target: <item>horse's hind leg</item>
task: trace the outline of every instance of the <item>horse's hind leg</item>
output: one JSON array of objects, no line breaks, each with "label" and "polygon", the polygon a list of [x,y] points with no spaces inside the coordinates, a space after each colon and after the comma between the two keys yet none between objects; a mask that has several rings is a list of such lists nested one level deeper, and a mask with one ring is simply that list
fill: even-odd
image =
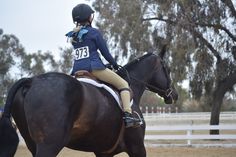
[{"label": "horse's hind leg", "polygon": [[24,102],[22,92],[23,94],[22,88],[21,90],[17,90],[19,91],[17,92],[13,103],[12,104],[12,115],[19,131],[24,140],[26,144],[28,149],[29,149],[32,154],[32,156],[35,156],[36,152],[36,145],[34,141],[32,139],[30,135],[27,123],[26,117],[25,117]]},{"label": "horse's hind leg", "polygon": [[60,152],[63,147],[64,146],[61,146],[53,144],[54,145],[50,144],[52,145],[48,144],[37,144],[37,148],[36,155],[35,157],[56,157],[59,152]]}]

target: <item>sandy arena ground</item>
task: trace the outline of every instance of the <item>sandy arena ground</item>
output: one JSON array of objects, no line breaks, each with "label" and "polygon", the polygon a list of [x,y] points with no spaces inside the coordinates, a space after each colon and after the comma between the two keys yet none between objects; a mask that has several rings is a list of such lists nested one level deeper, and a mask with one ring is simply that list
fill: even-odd
[{"label": "sandy arena ground", "polygon": [[[235,157],[236,155],[236,148],[197,148],[185,147],[165,148],[157,147],[159,148],[147,148],[147,157]],[[96,156],[92,153],[88,153],[70,150],[71,149],[64,148],[60,153],[58,156],[59,157],[94,157]],[[27,149],[26,147],[20,146],[19,146],[16,154],[15,157],[31,157],[31,155]],[[124,153],[117,155],[115,156],[117,157],[128,157],[128,155]]]}]

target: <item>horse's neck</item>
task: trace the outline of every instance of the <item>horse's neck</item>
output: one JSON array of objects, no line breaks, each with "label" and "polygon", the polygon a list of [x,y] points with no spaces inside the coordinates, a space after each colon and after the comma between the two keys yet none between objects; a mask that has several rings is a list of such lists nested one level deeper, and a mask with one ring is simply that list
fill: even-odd
[{"label": "horse's neck", "polygon": [[154,66],[156,63],[156,57],[152,55],[148,55],[150,56],[145,56],[145,58],[143,58],[134,63],[135,64],[128,65],[127,69],[130,75],[131,90],[132,89],[134,93],[134,99],[139,106],[139,104],[140,100],[145,90],[146,84],[144,83],[147,83],[149,78],[151,77],[153,70]]},{"label": "horse's neck", "polygon": [[135,83],[131,83],[131,88],[134,94],[134,96],[133,96],[135,101],[137,104],[138,106],[140,101],[140,100],[145,90],[145,86],[143,85],[137,84]]},{"label": "horse's neck", "polygon": [[[144,72],[140,72],[139,68],[136,69],[136,70],[131,73],[131,89],[133,90],[134,94],[134,98],[138,105],[139,105],[140,100],[145,90],[146,86],[144,83],[146,83],[149,75],[150,75],[150,70],[146,69],[142,71]],[[133,77],[132,74],[135,74]]]}]

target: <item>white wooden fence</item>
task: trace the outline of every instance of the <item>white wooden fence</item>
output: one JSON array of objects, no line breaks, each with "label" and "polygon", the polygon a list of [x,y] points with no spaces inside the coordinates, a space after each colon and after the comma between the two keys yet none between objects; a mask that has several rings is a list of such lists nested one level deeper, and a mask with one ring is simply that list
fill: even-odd
[{"label": "white wooden fence", "polygon": [[[171,119],[177,119],[181,120],[188,119],[194,120],[195,119],[205,119],[210,120],[211,113],[209,112],[187,112],[183,113],[143,113],[145,120],[153,120],[162,118],[166,120]],[[236,120],[236,112],[221,112],[220,115],[220,119],[223,120],[223,119],[230,120]]]},{"label": "white wooden fence", "polygon": [[[209,146],[233,147],[236,147],[236,125],[173,125],[171,126],[147,126],[146,129],[146,137],[145,135],[146,144],[150,146],[200,146],[204,147]],[[172,144],[174,143],[168,144],[157,144],[153,143],[153,141],[157,141],[159,140],[164,140],[168,141],[177,140],[184,140],[187,142],[184,144]],[[210,144],[212,143],[204,144],[199,143],[197,144],[192,144],[193,139],[194,140],[217,140],[218,143]],[[212,130],[229,131],[233,133],[229,134],[224,134],[222,133],[218,135],[211,135],[209,134],[209,130]],[[182,131],[186,133],[183,134],[179,134],[178,131]],[[198,133],[194,131],[203,131],[206,133]],[[227,144],[227,140],[232,140],[228,143]],[[221,142],[221,140],[224,140],[224,143]],[[152,144],[147,144],[151,141]]]}]

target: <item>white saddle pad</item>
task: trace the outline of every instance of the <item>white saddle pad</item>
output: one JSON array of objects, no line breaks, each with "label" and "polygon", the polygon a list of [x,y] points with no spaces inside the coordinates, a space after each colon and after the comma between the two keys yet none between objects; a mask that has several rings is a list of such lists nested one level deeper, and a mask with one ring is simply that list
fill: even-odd
[{"label": "white saddle pad", "polygon": [[[113,89],[106,85],[102,83],[99,83],[94,80],[87,78],[77,78],[78,81],[84,82],[95,86],[101,88],[103,88],[109,92],[114,98],[118,104],[121,109],[122,109],[120,98],[119,96]],[[132,99],[130,104],[132,107],[133,101]]]}]

